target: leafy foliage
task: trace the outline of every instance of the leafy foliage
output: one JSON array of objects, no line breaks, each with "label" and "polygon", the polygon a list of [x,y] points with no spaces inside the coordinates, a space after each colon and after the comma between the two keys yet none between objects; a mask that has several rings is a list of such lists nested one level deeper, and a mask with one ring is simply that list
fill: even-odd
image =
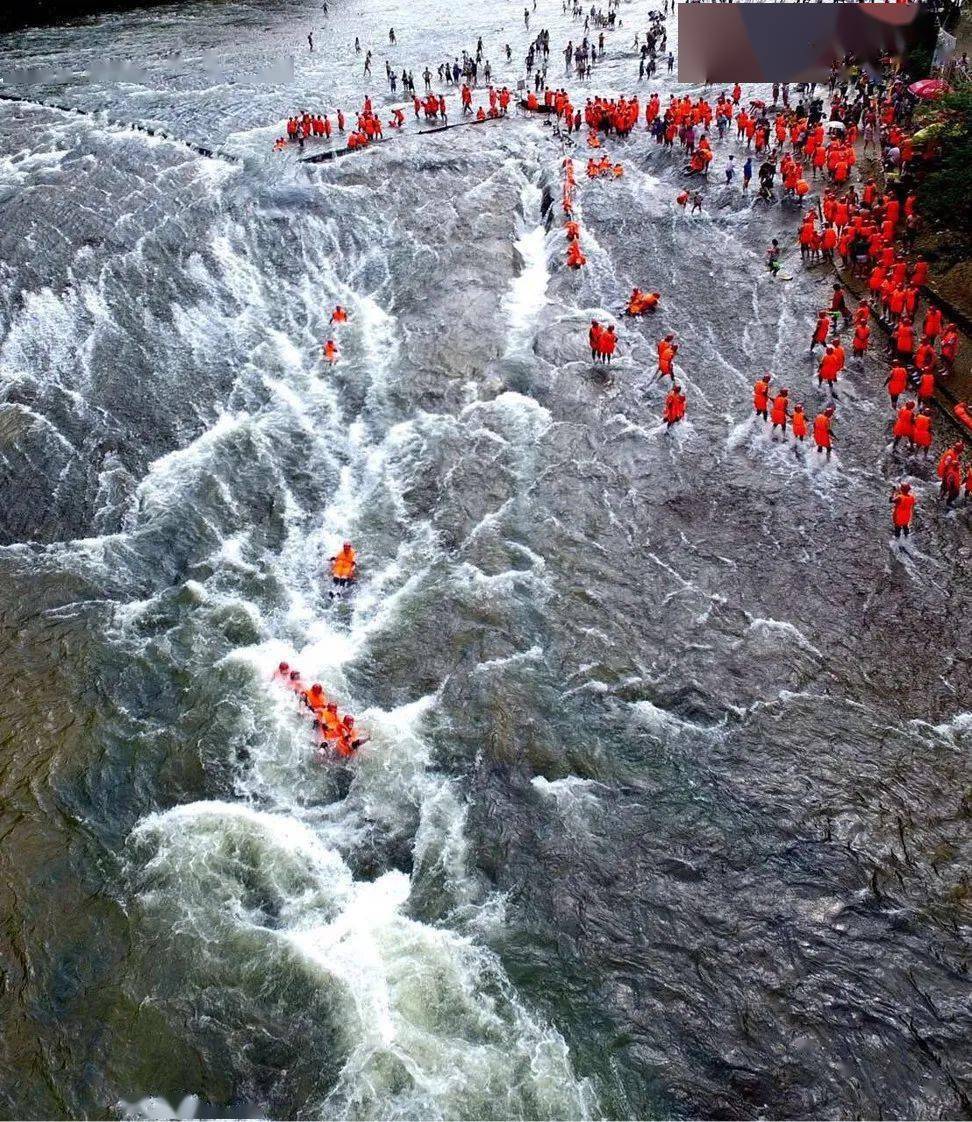
[{"label": "leafy foliage", "polygon": [[939,137],[941,152],[931,171],[921,182],[918,189],[920,209],[932,227],[947,229],[961,236],[963,241],[972,240],[972,188],[969,177],[972,170],[972,91],[967,89],[948,94],[922,111],[923,124],[940,123],[943,127]]}]

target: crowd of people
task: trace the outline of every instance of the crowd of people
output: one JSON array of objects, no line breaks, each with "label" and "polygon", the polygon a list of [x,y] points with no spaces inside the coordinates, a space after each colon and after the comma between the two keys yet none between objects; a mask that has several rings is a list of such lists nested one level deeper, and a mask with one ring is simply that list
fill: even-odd
[{"label": "crowd of people", "polygon": [[288,662],[281,660],[274,673],[274,678],[294,693],[302,710],[306,710],[311,718],[313,730],[317,740],[317,757],[322,762],[330,758],[347,759],[353,756],[368,739],[355,726],[355,717],[341,713],[336,702],[332,701],[318,682],[307,684],[297,669],[292,668]]},{"label": "crowd of people", "polygon": [[[753,392],[754,410],[774,435],[811,442],[818,455],[829,460],[834,450],[838,387],[847,370],[848,352],[861,368],[872,345],[872,324],[888,335],[889,372],[885,381],[893,413],[890,437],[892,454],[901,449],[928,459],[934,443],[933,399],[953,369],[958,351],[958,330],[935,304],[922,299],[929,266],[921,257],[909,261],[918,225],[917,196],[905,173],[930,158],[929,145],[915,141],[908,131],[911,109],[903,78],[872,82],[861,70],[852,81],[839,82],[836,67],[831,76],[829,117],[811,85],[800,93],[808,96],[793,105],[787,84],[774,84],[772,105],[755,100],[744,106],[739,84],[710,103],[705,96],[671,96],[665,108],[656,92],[644,104],[644,123],[658,143],[673,148],[676,139],[690,157],[685,174],[706,177],[712,157],[711,130],[723,138],[735,122],[737,139],[747,147],[742,190],[748,190],[753,170],[750,150],[761,159],[759,197],[771,202],[778,174],[783,198],[799,203],[817,185],[820,200],[803,215],[796,238],[802,259],[809,265],[827,261],[865,282],[867,291],[852,314],[843,283],[834,283],[829,307],[822,309],[811,336],[811,354],[820,348],[816,363],[817,384],[831,398],[810,421],[803,402],[793,402],[786,386],[772,392],[768,373],[756,381]],[[603,136],[625,137],[640,117],[639,98],[588,99],[583,111],[574,110],[566,90],[547,91],[544,106],[576,130],[581,117],[591,146],[600,148]],[[964,444],[958,441],[943,453],[936,466],[944,499],[952,504],[963,490],[972,499],[972,463],[963,467]],[[685,415],[685,397],[676,381],[674,357],[678,347],[670,335],[659,343],[658,376],[672,381],[662,417],[669,429]],[[856,183],[857,143],[862,137],[895,168],[895,180],[881,188],[875,175]],[[894,535],[906,537],[914,508],[914,492],[904,483],[892,495]],[[612,331],[608,351],[600,343],[608,329],[595,321],[588,336],[594,360],[608,362],[618,342]],[[775,238],[766,255],[772,273],[779,273],[784,251]],[[613,167],[611,159],[588,160],[588,175],[593,179]],[[734,157],[728,157],[726,186],[735,178]],[[684,189],[676,200],[684,208],[692,194]],[[955,412],[972,431],[972,414]],[[693,210],[701,210],[701,196],[696,191]]]},{"label": "crowd of people", "polygon": [[[850,360],[862,371],[874,344],[873,327],[888,336],[889,451],[930,459],[934,442],[933,400],[940,385],[953,371],[958,351],[958,330],[924,294],[929,264],[912,252],[920,219],[908,172],[931,158],[930,146],[910,134],[911,104],[902,78],[872,79],[862,69],[842,81],[836,66],[831,75],[828,111],[812,84],[798,89],[795,105],[788,84],[772,84],[772,102],[744,101],[739,83],[714,97],[671,94],[666,105],[659,94],[587,98],[581,108],[565,87],[549,88],[546,81],[551,35],[544,29],[531,40],[525,62],[536,81],[522,103],[527,110],[552,115],[561,137],[586,131],[591,150],[628,137],[641,121],[657,144],[673,150],[676,140],[688,159],[683,173],[706,180],[714,156],[711,138],[726,139],[732,127],[747,156],[741,170],[742,190],[748,192],[757,159],[758,200],[775,202],[777,176],[783,201],[799,205],[814,191],[815,203],[802,213],[794,240],[806,267],[822,264],[843,269],[864,291],[852,311],[845,281],[832,284],[828,306],[821,308],[808,340],[819,391],[827,391],[823,404],[812,410],[769,372],[756,378],[751,395],[755,419],[767,428],[771,439],[809,446],[820,460],[830,461],[835,448],[838,401]],[[353,718],[341,716],[317,683],[306,690],[284,662],[277,670],[312,713],[322,751],[349,757],[363,741],[355,732]],[[439,82],[457,86],[463,115],[472,115],[472,95],[482,68],[488,87],[488,107],[480,105],[475,119],[506,115],[511,97],[508,87],[493,87],[481,37],[474,51],[438,66]],[[574,0],[571,15],[584,19],[584,38],[564,46],[565,69],[583,78],[604,48],[604,29],[620,25],[616,2],[587,12]],[[660,420],[669,431],[686,417],[687,396],[677,378],[678,341],[670,332],[657,342],[657,380],[668,381]],[[965,444],[959,439],[939,454],[935,469],[945,503],[972,499],[972,462],[964,464]],[[574,159],[564,156],[562,206],[568,268],[585,267]],[[918,501],[911,482],[903,480],[893,487],[889,502],[894,538],[908,537]],[[620,345],[617,326],[593,319],[587,332],[591,359],[597,365],[610,365]],[[332,135],[329,114],[302,112],[288,120],[285,143]],[[643,44],[635,37],[643,74],[667,46],[663,18],[653,12]],[[425,97],[412,96],[415,118],[446,119],[446,97],[431,90],[432,72],[424,68]],[[365,145],[381,137],[383,128],[367,97],[348,145]],[[349,542],[331,561],[336,588],[354,581],[356,560]],[[586,161],[588,179],[622,177],[623,165],[605,152]],[[624,312],[637,317],[656,311],[662,294],[635,287]],[[894,174],[887,184],[877,174],[857,175],[858,140]],[[766,254],[769,270],[779,277],[784,250],[775,238]],[[675,202],[701,213],[703,193],[684,189]],[[323,358],[332,364],[340,358],[336,342],[330,337],[323,345]],[[731,187],[736,174],[735,155],[727,157],[724,186]],[[346,322],[347,314],[339,306],[332,315],[331,324]],[[390,127],[402,128],[405,113],[396,109]],[[955,411],[972,432],[972,413]],[[337,111],[337,132],[345,132],[344,114]],[[596,39],[587,36],[592,20],[601,30]]]}]

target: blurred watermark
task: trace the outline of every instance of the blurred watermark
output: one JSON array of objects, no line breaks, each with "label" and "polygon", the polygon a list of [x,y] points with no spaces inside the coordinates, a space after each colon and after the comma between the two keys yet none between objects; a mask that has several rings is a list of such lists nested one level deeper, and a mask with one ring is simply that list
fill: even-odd
[{"label": "blurred watermark", "polygon": [[884,55],[902,55],[928,33],[929,23],[922,5],[909,3],[797,3],[679,3],[678,8],[678,78],[680,82],[825,82],[834,63],[851,55],[861,65],[874,65]]},{"label": "blurred watermark", "polygon": [[120,1101],[116,1108],[123,1118],[132,1122],[172,1122],[196,1119],[265,1119],[266,1115],[260,1106],[246,1104],[235,1104],[229,1107],[212,1107],[202,1101],[197,1094],[186,1095],[174,1108],[165,1097],[149,1096],[134,1102]]}]

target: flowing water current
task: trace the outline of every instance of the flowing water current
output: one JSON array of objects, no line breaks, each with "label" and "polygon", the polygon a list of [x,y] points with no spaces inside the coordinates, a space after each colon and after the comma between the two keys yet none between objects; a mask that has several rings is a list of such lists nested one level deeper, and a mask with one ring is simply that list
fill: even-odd
[{"label": "flowing water current", "polygon": [[[0,617],[3,637],[0,770],[0,1113],[20,1117],[111,1117],[147,1095],[287,1118],[883,1117],[969,1117],[972,1023],[968,974],[970,770],[969,509],[939,510],[929,467],[890,458],[881,356],[847,379],[831,464],[770,438],[749,420],[753,375],[768,366],[816,408],[806,338],[831,278],[791,263],[792,283],[771,281],[761,263],[770,236],[792,245],[793,212],[757,209],[713,182],[694,222],[672,205],[681,167],[640,132],[613,145],[627,174],[578,188],[587,269],[569,274],[558,215],[562,144],[541,120],[523,118],[394,139],[362,154],[315,166],[269,150],[289,112],[387,101],[383,57],[419,73],[483,41],[498,80],[515,82],[531,34],[550,27],[554,81],[565,41],[584,33],[554,2],[542,0],[527,31],[518,4],[312,5],[226,2],[150,9],[7,36],[0,45],[3,89],[27,100],[0,102]],[[283,658],[323,685],[372,737],[349,768],[316,763],[309,724],[271,675]],[[589,319],[618,313],[633,283],[663,291],[662,311],[649,323],[624,321],[612,381],[593,375],[584,343]],[[649,4],[625,1],[588,91],[630,92]],[[677,330],[688,422],[664,434],[653,344]],[[887,547],[887,482],[912,471],[923,515],[910,552]],[[329,600],[325,560],[345,538],[361,551],[361,580],[351,596]],[[319,349],[336,302],[350,309],[337,367],[324,368]],[[351,44],[375,48],[371,83]]]}]

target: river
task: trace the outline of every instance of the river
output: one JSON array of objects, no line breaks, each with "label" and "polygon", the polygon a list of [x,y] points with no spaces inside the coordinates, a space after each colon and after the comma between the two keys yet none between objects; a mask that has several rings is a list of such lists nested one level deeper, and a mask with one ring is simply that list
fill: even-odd
[{"label": "river", "polygon": [[[890,455],[883,355],[873,353],[842,389],[833,462],[772,439],[751,418],[751,382],[767,365],[815,410],[819,401],[806,341],[832,278],[793,259],[794,210],[756,207],[714,178],[695,220],[674,206],[681,166],[642,131],[610,144],[626,175],[578,186],[587,269],[565,271],[559,209],[562,145],[542,119],[520,117],[419,136],[414,123],[376,149],[319,165],[270,151],[289,112],[388,101],[384,57],[419,74],[483,40],[498,81],[516,81],[529,38],[551,29],[551,81],[582,25],[543,0],[525,28],[521,6],[387,0],[363,7],[226,1],[133,11],[4,37],[2,88],[28,100],[0,102],[0,618],[3,636],[0,771],[0,1113],[6,1117],[115,1117],[144,1097],[197,1095],[212,1111],[290,1118],[969,1117],[970,606],[968,508],[940,509],[932,466]],[[272,673],[282,658],[324,686],[372,737],[349,767],[315,762],[309,725]],[[633,90],[649,4],[625,1],[591,79],[569,87],[607,95]],[[661,312],[644,322],[623,320],[612,380],[593,374],[584,342],[589,319],[618,313],[634,283],[662,291]],[[665,434],[653,350],[663,331],[677,331],[688,420]],[[920,520],[909,551],[889,546],[887,494],[903,471],[916,482]],[[345,538],[360,549],[361,579],[351,595],[329,599],[325,560]],[[335,303],[350,309],[337,367],[325,369],[319,351]],[[780,235],[792,282],[769,278],[762,252]],[[376,54],[366,83],[353,37]]]}]

